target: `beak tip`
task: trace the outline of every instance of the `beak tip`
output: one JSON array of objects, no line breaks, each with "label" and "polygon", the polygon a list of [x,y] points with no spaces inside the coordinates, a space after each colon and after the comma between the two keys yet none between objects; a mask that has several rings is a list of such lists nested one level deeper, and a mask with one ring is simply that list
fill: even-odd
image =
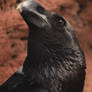
[{"label": "beak tip", "polygon": [[22,12],[22,5],[20,4],[15,8],[20,12]]}]

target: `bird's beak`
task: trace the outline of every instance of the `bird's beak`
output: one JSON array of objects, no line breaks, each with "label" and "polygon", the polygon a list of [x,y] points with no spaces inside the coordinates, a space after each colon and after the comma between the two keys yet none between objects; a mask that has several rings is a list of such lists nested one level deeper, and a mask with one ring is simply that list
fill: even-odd
[{"label": "bird's beak", "polygon": [[22,7],[22,3],[20,3],[16,9],[20,12],[22,12],[22,8],[20,7]]},{"label": "bird's beak", "polygon": [[33,24],[39,27],[42,27],[50,25],[49,23],[46,15],[45,12],[47,12],[39,3],[33,0],[27,0],[23,2],[18,5],[17,9],[20,13],[24,19],[27,23],[28,24]]}]

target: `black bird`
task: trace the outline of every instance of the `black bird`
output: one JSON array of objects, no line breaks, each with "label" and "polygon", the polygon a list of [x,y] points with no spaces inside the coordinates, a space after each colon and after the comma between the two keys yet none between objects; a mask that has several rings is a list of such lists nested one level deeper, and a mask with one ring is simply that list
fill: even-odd
[{"label": "black bird", "polygon": [[26,59],[22,67],[10,78],[2,85],[0,87],[0,92],[83,92],[84,83],[85,77],[85,71],[86,67],[84,54],[83,53],[81,49],[77,39],[75,33],[72,28],[70,24],[65,19],[65,18],[55,13],[50,12],[45,9],[37,2],[33,0],[26,0],[18,5],[17,9],[18,9],[21,15],[27,24],[29,28],[28,48],[27,58]]}]

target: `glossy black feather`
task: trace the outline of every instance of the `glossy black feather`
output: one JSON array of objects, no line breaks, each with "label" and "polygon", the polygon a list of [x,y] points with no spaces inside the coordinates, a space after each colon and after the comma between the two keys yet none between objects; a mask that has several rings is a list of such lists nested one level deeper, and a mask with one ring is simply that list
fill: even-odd
[{"label": "glossy black feather", "polygon": [[29,29],[28,48],[27,57],[23,65],[23,67],[22,71],[18,72],[17,72],[7,81],[0,87],[0,92],[83,92],[84,83],[85,77],[85,69],[86,67],[84,54],[81,49],[77,39],[75,33],[69,23],[61,16],[55,13],[54,14],[46,10],[38,3],[32,0],[27,0],[18,7],[23,18],[28,25]]}]

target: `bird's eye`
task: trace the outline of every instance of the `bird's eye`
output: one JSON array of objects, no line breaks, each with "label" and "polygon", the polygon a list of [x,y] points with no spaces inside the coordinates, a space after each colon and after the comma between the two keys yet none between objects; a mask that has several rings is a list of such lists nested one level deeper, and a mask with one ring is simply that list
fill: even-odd
[{"label": "bird's eye", "polygon": [[57,23],[61,26],[65,26],[66,22],[64,18],[58,15],[55,15],[55,19]]},{"label": "bird's eye", "polygon": [[61,19],[57,21],[61,24],[60,25],[64,26],[65,22]]},{"label": "bird's eye", "polygon": [[63,17],[59,17],[58,16],[57,21],[59,24],[59,25],[64,26],[65,25],[65,21]]}]

